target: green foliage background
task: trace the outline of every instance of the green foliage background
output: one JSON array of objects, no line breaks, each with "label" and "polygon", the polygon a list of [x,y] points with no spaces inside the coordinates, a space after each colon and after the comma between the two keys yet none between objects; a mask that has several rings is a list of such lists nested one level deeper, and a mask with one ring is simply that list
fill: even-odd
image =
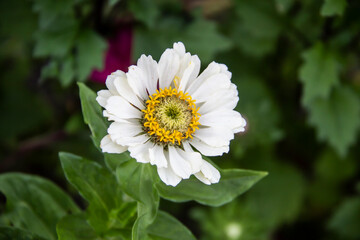
[{"label": "green foliage background", "polygon": [[[243,168],[270,172],[268,176],[232,203],[216,208],[204,207],[194,201],[182,204],[176,204],[166,200],[160,200],[160,208],[176,217],[200,239],[359,239],[360,205],[359,133],[360,119],[360,2],[356,0],[181,0],[61,0],[15,0],[0,2],[0,67],[1,71],[0,94],[0,172],[22,172],[40,175],[51,180],[71,195],[81,209],[89,208],[83,213],[62,190],[45,180],[21,178],[14,174],[7,173],[0,178],[0,191],[9,198],[8,193],[16,184],[29,187],[29,192],[20,192],[11,197],[14,206],[5,206],[5,196],[1,197],[1,212],[0,239],[7,239],[15,233],[21,239],[57,239],[96,239],[97,234],[107,232],[103,239],[110,239],[117,234],[127,239],[129,232],[124,230],[132,218],[126,219],[109,210],[123,207],[132,211],[134,202],[103,202],[91,193],[102,191],[104,196],[109,193],[123,195],[95,185],[96,176],[90,180],[94,190],[84,189],[72,177],[70,169],[86,165],[86,176],[90,171],[105,174],[102,157],[94,146],[87,126],[83,123],[77,81],[87,81],[92,69],[102,67],[107,38],[125,25],[133,28],[133,63],[142,54],[149,54],[158,60],[162,52],[176,41],[183,41],[189,52],[199,55],[203,68],[213,60],[227,65],[233,74],[232,80],[238,87],[240,100],[236,109],[248,120],[248,130],[232,141],[230,153],[212,160],[223,168]],[[176,219],[161,210],[160,217],[148,234],[169,240],[170,236],[157,236],[157,230],[164,220],[182,228]],[[39,229],[40,237],[24,231],[14,233],[10,223]],[[33,216],[18,223],[12,222],[13,216],[8,211],[9,207],[23,216]],[[57,217],[51,214],[53,209],[44,207],[50,198],[61,202],[56,207]],[[45,225],[55,227],[57,219],[62,218],[55,233],[42,225],[35,226],[36,218]],[[102,123],[91,125],[92,115],[83,116],[94,134]],[[37,209],[29,203],[23,202],[24,198],[46,201]],[[110,156],[105,156],[106,166],[116,169],[118,162]],[[94,229],[97,220],[109,221],[108,229]],[[62,154],[61,165],[58,159],[58,151],[70,152],[86,157],[76,160],[77,156]],[[87,82],[94,91],[105,87],[101,83]],[[125,192],[136,199],[138,189],[129,189]],[[168,199],[176,199],[176,195],[165,189]],[[106,186],[116,185],[116,180],[109,177]],[[72,228],[79,225],[79,235],[75,236]],[[66,220],[69,211],[77,217]],[[93,139],[96,144],[101,136],[93,135]],[[92,211],[96,211],[97,219],[92,219]],[[62,168],[67,178],[72,185],[67,184]],[[81,165],[66,167],[77,162]],[[53,189],[49,196],[46,189]],[[123,163],[129,167],[132,161]],[[98,163],[91,161],[85,159],[96,159]],[[118,178],[127,178],[117,173]]]}]

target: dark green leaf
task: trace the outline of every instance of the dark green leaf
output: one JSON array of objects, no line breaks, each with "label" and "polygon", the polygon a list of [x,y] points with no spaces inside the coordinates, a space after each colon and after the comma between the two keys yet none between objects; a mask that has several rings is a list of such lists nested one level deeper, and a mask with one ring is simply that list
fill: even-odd
[{"label": "dark green leaf", "polygon": [[44,240],[44,238],[42,238],[32,233],[25,231],[25,230],[12,227],[0,226],[0,240],[40,240]]},{"label": "dark green leaf", "polygon": [[59,72],[59,65],[57,61],[55,60],[53,60],[49,62],[49,63],[42,67],[41,72],[40,81],[42,82],[49,78],[56,78],[58,76]]},{"label": "dark green leaf", "polygon": [[46,239],[56,239],[56,225],[60,218],[70,213],[75,213],[80,212],[78,208],[69,196],[65,194],[62,190],[52,183],[45,179],[39,177],[17,173],[8,173],[0,175],[0,190],[6,197],[6,215],[2,217],[2,221],[7,225],[11,225],[17,227],[28,230]]},{"label": "dark green leaf", "polygon": [[69,52],[72,47],[74,43],[75,37],[78,30],[78,24],[75,19],[71,18],[63,18],[57,21],[51,28],[45,30],[41,30],[37,32],[35,36],[36,40],[34,51],[34,56],[39,57],[55,56],[56,57],[63,57]]},{"label": "dark green leaf", "polygon": [[264,169],[270,173],[266,179],[257,184],[255,188],[251,189],[246,195],[246,202],[249,206],[251,211],[255,213],[262,223],[262,225],[272,228],[276,227],[285,222],[291,222],[297,217],[301,209],[305,195],[305,180],[301,173],[295,168],[284,162],[280,162],[267,158],[265,163],[261,163],[261,169]]},{"label": "dark green leaf", "polygon": [[155,1],[151,0],[133,0],[128,2],[130,11],[133,13],[136,19],[141,21],[150,27],[154,27],[156,19],[160,13]]},{"label": "dark green leaf", "polygon": [[190,230],[185,227],[182,223],[172,216],[165,212],[161,211],[159,211],[157,216],[154,222],[150,225],[148,229],[148,233],[152,239],[157,240],[169,239],[174,240],[194,240],[196,239],[190,231]]},{"label": "dark green leaf", "polygon": [[62,67],[60,71],[60,76],[59,74],[60,81],[63,87],[65,87],[69,86],[72,82],[75,76],[74,64],[74,60],[72,56],[71,55],[64,59],[63,58]]},{"label": "dark green leaf", "polygon": [[326,16],[343,15],[344,12],[347,5],[347,1],[345,0],[324,0],[324,2],[321,9],[321,14],[322,16]]},{"label": "dark green leaf", "polygon": [[[31,9],[31,1],[15,0],[10,1],[0,1],[0,34],[4,36],[9,36],[13,37],[22,41],[26,40],[27,41],[31,39],[33,33],[36,29],[37,25],[37,21],[36,14],[33,13]],[[21,21],[18,20],[21,19]]]},{"label": "dark green leaf", "polygon": [[78,83],[80,93],[80,97],[84,122],[89,125],[92,134],[92,138],[96,146],[99,150],[101,139],[106,135],[108,126],[103,117],[102,114],[101,106],[97,103],[96,98],[96,94],[92,90],[82,83]]},{"label": "dark green leaf", "polygon": [[141,28],[140,27],[136,28],[134,34],[133,61],[136,61],[142,54],[151,55],[154,59],[158,60],[165,49],[171,47],[174,42],[179,41],[179,37],[184,33],[179,30],[182,28],[182,23],[181,19],[177,18],[167,18],[162,21],[158,22],[156,28],[153,29]]},{"label": "dark green leaf", "polygon": [[336,232],[342,239],[358,239],[360,235],[360,227],[359,229],[360,223],[360,197],[354,197],[343,202],[332,217],[329,223],[328,227],[332,230]]},{"label": "dark green leaf", "polygon": [[[92,134],[92,138],[94,142],[96,147],[100,150],[100,142],[103,137],[107,134],[108,123],[103,116],[101,106],[97,103],[96,98],[96,94],[92,90],[82,83],[78,83],[80,92],[80,97],[83,115],[85,124],[88,124]],[[105,161],[107,165],[111,170],[115,172],[117,165],[121,164],[122,162],[127,161],[131,159],[128,153],[129,152],[125,152],[121,154],[105,154]]]},{"label": "dark green leaf", "polygon": [[281,12],[287,12],[294,4],[295,0],[275,0],[277,9]]},{"label": "dark green leaf", "polygon": [[236,140],[238,140],[242,143],[229,149],[236,151],[240,147],[245,147],[257,145],[268,145],[281,139],[283,135],[283,131],[280,127],[280,110],[277,103],[274,100],[269,89],[263,80],[253,77],[242,76],[240,81],[237,82],[239,95],[241,98],[236,109],[245,117],[248,123],[246,134],[237,139],[231,144],[234,145]]},{"label": "dark green leaf", "polygon": [[87,222],[85,217],[84,214],[78,214],[76,215],[70,215],[66,216],[59,221],[56,228],[57,233],[58,237],[58,240],[99,240],[102,238],[99,238],[91,227]]},{"label": "dark green leaf", "polygon": [[360,124],[359,120],[360,118],[360,103],[357,95],[350,89],[344,87],[334,89],[329,99],[318,99],[312,103],[309,107],[310,114],[309,118],[309,122],[316,128],[318,137],[320,140],[328,142],[343,158],[346,154],[351,144],[355,141]]},{"label": "dark green leaf", "polygon": [[91,225],[96,231],[101,233],[112,228],[121,228],[125,227],[135,214],[135,203],[128,202],[124,202],[123,197],[124,197],[114,176],[107,169],[96,163],[68,153],[60,153],[61,163],[67,179],[80,193],[89,203],[88,212],[88,219]]},{"label": "dark green leaf", "polygon": [[215,22],[210,21],[206,21],[202,19],[198,19],[187,27],[185,31],[178,37],[184,43],[187,50],[193,54],[197,54],[201,60],[206,63],[211,62],[214,57],[216,53],[229,49],[231,45],[231,42],[217,30],[217,26]]},{"label": "dark green leaf", "polygon": [[156,29],[144,29],[138,28],[135,33],[134,54],[134,59],[138,58],[142,54],[148,54],[152,55],[154,59],[159,59],[162,52],[167,48],[171,48],[174,42],[182,41],[185,44],[186,50],[193,54],[197,54],[202,62],[208,63],[213,60],[214,56],[218,53],[226,50],[231,47],[231,41],[217,30],[217,23],[210,21],[206,21],[202,19],[197,19],[187,26],[183,26],[183,22],[177,18],[167,18],[167,19],[158,23]]},{"label": "dark green leaf", "polygon": [[239,195],[251,188],[254,184],[268,174],[266,172],[262,172],[238,169],[232,169],[220,171],[221,175],[219,183],[210,185],[205,185],[197,179],[193,177],[187,180],[183,180],[175,187],[168,186],[161,182],[156,185],[161,196],[172,201],[181,202],[193,200],[205,205],[216,206],[220,206],[229,202]]},{"label": "dark green leaf", "polygon": [[321,98],[325,99],[329,97],[332,88],[339,82],[338,71],[338,65],[334,54],[321,43],[316,43],[312,48],[305,51],[303,55],[304,62],[300,69],[299,76],[300,80],[303,84],[303,92],[302,101],[305,106],[311,105],[313,100],[317,98]]},{"label": "dark green leaf", "polygon": [[49,28],[49,26],[54,25],[54,21],[62,16],[63,17],[69,15],[69,13],[71,13],[73,5],[75,4],[75,0],[64,0],[60,1],[46,0],[36,0],[38,1],[34,1],[33,10],[38,13],[39,13],[39,25],[41,29]]},{"label": "dark green leaf", "polygon": [[83,30],[79,35],[77,39],[77,57],[76,61],[77,65],[77,74],[79,81],[84,81],[89,75],[93,69],[98,68],[102,68],[103,64],[104,51],[106,47],[106,43],[98,34],[91,30]]},{"label": "dark green leaf", "polygon": [[159,202],[159,196],[157,191],[153,185],[154,179],[154,167],[149,164],[138,163],[133,159],[119,165],[116,171],[116,175],[119,183],[123,191],[138,201],[138,218],[133,226],[132,239],[146,239],[146,229],[154,220],[157,214]]},{"label": "dark green leaf", "polygon": [[252,56],[262,56],[271,52],[274,48],[281,29],[281,23],[277,15],[275,4],[271,1],[244,0],[244,1],[236,1],[236,12],[240,19],[234,26],[233,34],[232,34],[234,42],[242,51]]}]

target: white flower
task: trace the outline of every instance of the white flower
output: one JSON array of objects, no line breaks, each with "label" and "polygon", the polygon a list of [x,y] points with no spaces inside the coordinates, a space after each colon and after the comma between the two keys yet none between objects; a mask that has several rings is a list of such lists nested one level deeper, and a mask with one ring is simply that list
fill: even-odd
[{"label": "white flower", "polygon": [[231,74],[225,65],[212,62],[199,76],[200,62],[198,56],[186,52],[183,43],[174,43],[173,49],[167,49],[162,55],[158,63],[149,56],[142,55],[135,66],[130,66],[128,72],[117,71],[108,76],[106,80],[107,90],[99,90],[97,100],[100,105],[105,108],[103,115],[113,122],[108,129],[108,135],[101,140],[101,147],[103,152],[114,153],[121,153],[128,150],[131,156],[139,162],[156,165],[159,176],[165,184],[175,186],[183,179],[187,179],[193,174],[201,181],[207,184],[217,183],[221,177],[218,170],[202,158],[201,154],[208,156],[219,156],[229,151],[229,142],[234,138],[234,134],[245,130],[246,122],[239,113],[233,110],[238,102],[238,93],[235,85],[230,82]]}]

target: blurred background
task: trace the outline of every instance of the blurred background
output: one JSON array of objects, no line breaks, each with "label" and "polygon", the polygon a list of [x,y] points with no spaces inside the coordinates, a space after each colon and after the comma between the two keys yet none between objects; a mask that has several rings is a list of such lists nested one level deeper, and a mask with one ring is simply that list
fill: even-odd
[{"label": "blurred background", "polygon": [[[95,91],[104,88],[106,76],[117,69],[126,70],[143,52],[158,60],[162,52],[176,41],[182,41],[190,52],[200,57],[203,69],[212,61],[226,64],[233,74],[232,81],[237,85],[240,98],[237,109],[248,121],[247,131],[232,140],[230,153],[212,160],[222,168],[241,168],[268,171],[269,175],[234,202],[218,208],[203,207],[193,202],[177,204],[162,200],[161,207],[182,221],[200,239],[258,240],[267,239],[281,240],[296,239],[360,239],[360,171],[359,167],[360,85],[360,1],[354,0],[122,0],[14,0],[0,2],[0,172],[16,171],[40,175],[51,180],[73,195],[74,199],[85,208],[84,203],[73,188],[66,183],[58,158],[58,151],[67,151],[102,162],[102,157],[93,146],[87,126],[83,123],[76,81],[85,81]],[[5,197],[0,195],[0,212],[4,207]]]}]

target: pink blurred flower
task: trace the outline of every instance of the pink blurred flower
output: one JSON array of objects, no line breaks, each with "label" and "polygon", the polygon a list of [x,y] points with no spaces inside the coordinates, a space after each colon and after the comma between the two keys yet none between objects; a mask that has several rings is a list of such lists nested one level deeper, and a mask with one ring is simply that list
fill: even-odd
[{"label": "pink blurred flower", "polygon": [[127,72],[128,68],[131,64],[132,37],[132,29],[129,27],[122,27],[117,33],[114,37],[108,40],[108,48],[105,57],[104,69],[100,70],[96,69],[92,71],[91,76],[92,80],[100,83],[104,83],[108,75],[117,70],[121,70]]}]

